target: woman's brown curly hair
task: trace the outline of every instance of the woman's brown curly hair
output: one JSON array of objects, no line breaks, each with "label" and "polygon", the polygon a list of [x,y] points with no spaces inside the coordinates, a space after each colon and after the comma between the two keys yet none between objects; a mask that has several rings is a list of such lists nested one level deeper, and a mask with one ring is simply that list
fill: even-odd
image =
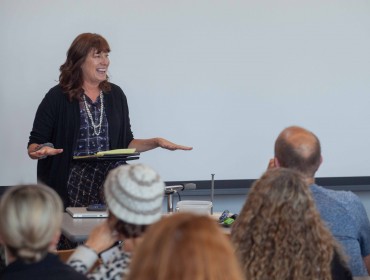
[{"label": "woman's brown curly hair", "polygon": [[322,221],[316,208],[308,186],[301,175],[297,171],[281,168],[266,172],[252,187],[241,212],[232,229],[232,240],[241,261],[246,280],[275,279],[292,279],[309,280],[316,279],[331,280],[331,264],[335,250],[339,253],[336,242]]},{"label": "woman's brown curly hair", "polygon": [[[83,33],[76,37],[72,43],[67,53],[67,57],[65,63],[60,66],[60,70],[59,83],[68,96],[68,97],[71,102],[73,99],[80,100],[81,93],[83,92],[82,86],[83,84],[83,78],[81,66],[85,61],[87,56],[91,50],[95,49],[99,52],[110,52],[110,48],[108,43],[105,38],[98,34],[90,33]],[[103,91],[110,91],[111,87],[108,81],[108,75],[106,80],[100,83],[99,88]]]}]

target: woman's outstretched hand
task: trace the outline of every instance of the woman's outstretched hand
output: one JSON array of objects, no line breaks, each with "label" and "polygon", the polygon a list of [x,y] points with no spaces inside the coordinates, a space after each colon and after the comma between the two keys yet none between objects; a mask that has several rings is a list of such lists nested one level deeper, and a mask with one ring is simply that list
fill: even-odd
[{"label": "woman's outstretched hand", "polygon": [[48,156],[53,156],[59,154],[63,152],[63,149],[56,149],[49,146],[45,146],[40,148],[41,149],[36,148],[40,145],[36,144],[31,144],[28,149],[28,153],[30,158],[35,159],[42,159]]},{"label": "woman's outstretched hand", "polygon": [[158,138],[158,147],[159,147],[173,151],[176,150],[191,150],[194,148],[187,146],[179,145],[162,138]]}]

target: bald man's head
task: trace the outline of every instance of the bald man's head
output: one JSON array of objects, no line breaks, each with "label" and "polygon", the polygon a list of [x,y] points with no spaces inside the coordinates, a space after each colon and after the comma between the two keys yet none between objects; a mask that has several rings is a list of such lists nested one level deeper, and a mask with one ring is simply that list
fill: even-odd
[{"label": "bald man's head", "polygon": [[291,126],[283,130],[278,137],[275,143],[275,156],[281,167],[291,168],[299,171],[307,177],[314,177],[315,174],[321,163],[321,149],[319,140],[313,133],[303,128],[295,126]]}]

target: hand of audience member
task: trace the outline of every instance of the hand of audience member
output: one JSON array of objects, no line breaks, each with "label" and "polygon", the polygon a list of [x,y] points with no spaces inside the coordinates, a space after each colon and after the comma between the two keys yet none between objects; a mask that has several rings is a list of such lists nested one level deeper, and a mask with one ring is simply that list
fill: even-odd
[{"label": "hand of audience member", "polygon": [[85,245],[94,250],[95,252],[100,253],[111,247],[117,240],[118,242],[118,236],[116,232],[112,232],[108,224],[107,220],[102,223],[94,228],[90,234],[86,242],[85,241]]}]

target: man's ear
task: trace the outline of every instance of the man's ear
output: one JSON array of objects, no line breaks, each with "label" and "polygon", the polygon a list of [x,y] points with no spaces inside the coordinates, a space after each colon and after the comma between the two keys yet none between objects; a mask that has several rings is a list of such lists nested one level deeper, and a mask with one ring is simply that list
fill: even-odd
[{"label": "man's ear", "polygon": [[320,167],[323,161],[323,157],[321,155],[320,157],[320,163],[319,165]]},{"label": "man's ear", "polygon": [[276,168],[281,167],[279,160],[278,161],[277,157],[274,157],[274,163]]}]

